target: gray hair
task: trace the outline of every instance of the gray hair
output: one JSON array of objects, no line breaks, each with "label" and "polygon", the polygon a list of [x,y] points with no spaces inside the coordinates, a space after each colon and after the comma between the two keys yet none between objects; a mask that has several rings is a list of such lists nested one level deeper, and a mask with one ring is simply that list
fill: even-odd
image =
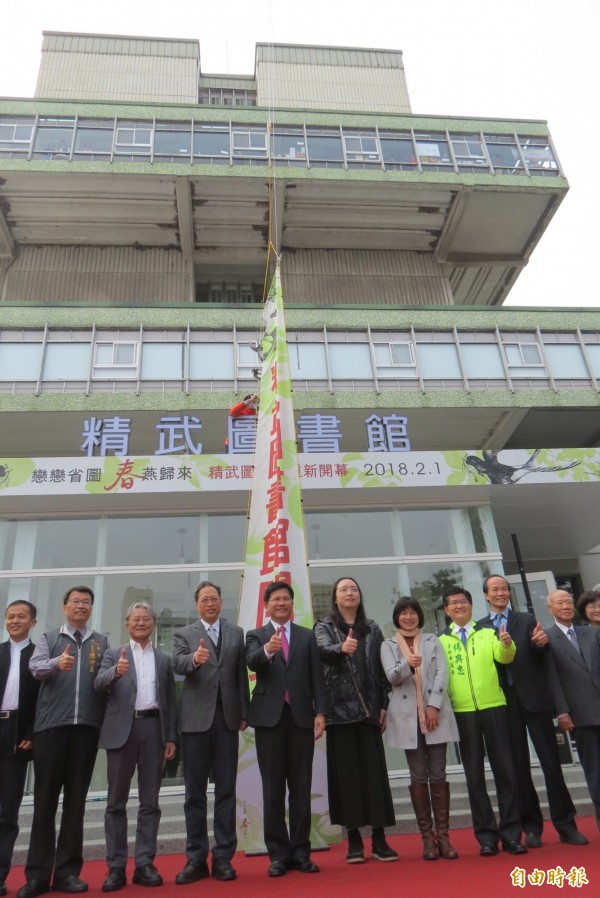
[{"label": "gray hair", "polygon": [[125,621],[127,622],[134,611],[138,609],[142,609],[148,612],[152,616],[154,624],[156,623],[157,617],[156,611],[154,609],[149,603],[142,601],[132,603],[128,608],[127,607]]}]

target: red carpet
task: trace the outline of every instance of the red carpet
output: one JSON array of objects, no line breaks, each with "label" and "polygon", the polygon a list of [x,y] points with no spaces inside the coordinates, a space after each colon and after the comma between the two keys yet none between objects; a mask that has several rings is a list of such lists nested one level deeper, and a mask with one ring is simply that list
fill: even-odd
[{"label": "red carpet", "polygon": [[[174,878],[185,862],[183,855],[157,857],[156,865],[166,881],[161,890],[129,885],[119,893],[126,898],[149,898],[153,895],[174,898],[222,897],[239,898],[305,898],[312,893],[332,898],[346,898],[358,895],[362,898],[455,898],[481,898],[504,898],[521,894],[535,898],[564,894],[600,895],[600,835],[593,818],[578,821],[580,830],[590,839],[590,846],[575,847],[561,844],[551,825],[546,824],[543,847],[516,858],[501,852],[497,857],[481,858],[471,830],[456,830],[451,833],[453,845],[461,855],[457,861],[424,862],[421,857],[422,844],[420,836],[413,834],[389,837],[389,843],[401,854],[400,862],[384,863],[370,859],[363,865],[345,865],[345,845],[335,845],[328,851],[314,853],[313,858],[321,867],[321,874],[312,875],[290,872],[282,879],[269,879],[267,875],[268,859],[264,857],[246,857],[239,853],[234,859],[238,880],[225,883],[207,880],[187,886],[175,887]],[[82,876],[90,885],[88,896],[96,898],[104,894],[99,890],[106,874],[105,862],[91,861],[85,864]],[[542,877],[533,870],[542,871],[546,880],[549,870],[556,880],[558,867],[566,872],[561,888],[558,884],[534,885],[527,877]],[[10,896],[24,883],[22,868],[16,867],[7,880]],[[524,888],[513,884],[510,874],[517,867],[525,871]],[[576,885],[576,872],[571,874],[572,868],[584,871],[588,884]],[[127,871],[129,880],[133,871],[131,861]],[[369,841],[364,843],[368,853]]]}]

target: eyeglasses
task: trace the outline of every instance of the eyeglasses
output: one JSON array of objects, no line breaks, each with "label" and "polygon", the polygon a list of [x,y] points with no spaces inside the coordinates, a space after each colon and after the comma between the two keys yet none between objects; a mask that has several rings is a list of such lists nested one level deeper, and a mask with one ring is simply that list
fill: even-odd
[{"label": "eyeglasses", "polygon": [[85,599],[69,599],[67,603],[69,605],[76,606],[91,607],[92,603],[89,599],[83,600]]},{"label": "eyeglasses", "polygon": [[465,600],[466,601],[457,601],[449,602],[446,607],[451,608],[469,606],[469,602]]}]

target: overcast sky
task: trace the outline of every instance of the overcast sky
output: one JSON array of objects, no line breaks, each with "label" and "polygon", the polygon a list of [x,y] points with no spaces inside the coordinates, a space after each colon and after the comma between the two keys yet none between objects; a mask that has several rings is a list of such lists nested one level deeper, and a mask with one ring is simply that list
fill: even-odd
[{"label": "overcast sky", "polygon": [[26,0],[3,9],[0,37],[0,96],[33,96],[40,59],[43,30],[190,38],[200,40],[202,72],[252,74],[254,67],[254,49],[256,41],[355,46],[402,50],[413,113],[434,115],[547,120],[571,188],[513,290],[507,304],[561,306],[600,306],[600,258],[598,216],[600,208],[600,137],[598,39],[600,32],[600,0],[522,0],[451,4],[444,0],[296,0],[171,0],[153,4],[147,0],[103,0],[95,5],[76,0]]}]

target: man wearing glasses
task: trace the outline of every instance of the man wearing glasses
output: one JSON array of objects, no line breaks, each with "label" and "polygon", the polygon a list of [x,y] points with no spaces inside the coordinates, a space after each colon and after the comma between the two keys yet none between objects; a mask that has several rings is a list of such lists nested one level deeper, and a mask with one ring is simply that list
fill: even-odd
[{"label": "man wearing glasses", "polygon": [[[87,627],[93,608],[94,594],[88,586],[77,586],[68,590],[63,599],[65,622],[61,628],[46,632],[39,639],[29,664],[33,676],[41,682],[35,717],[33,758],[35,775],[33,820],[25,873],[27,882],[18,892],[18,898],[33,898],[51,890],[75,894],[87,891],[88,885],[79,878],[83,863],[83,824],[86,798],[94,767],[105,700],[95,693],[94,682],[104,652],[108,644],[107,637]],[[62,816],[58,840],[55,839],[55,819],[61,788],[63,792]]]},{"label": "man wearing glasses", "polygon": [[176,885],[185,885],[208,877],[210,873],[207,862],[209,843],[207,824],[207,785],[210,770],[214,777],[214,846],[212,852],[212,877],[220,881],[231,881],[237,877],[231,862],[237,846],[236,823],[236,788],[239,735],[247,726],[249,695],[248,677],[244,657],[244,638],[242,629],[220,618],[222,603],[220,587],[205,580],[196,588],[195,599],[199,620],[173,633],[173,671],[185,677],[180,704],[180,728],[182,739],[185,798],[184,808],[187,838],[186,850],[187,864],[176,876]]},{"label": "man wearing glasses", "polygon": [[[466,780],[475,836],[480,846],[480,856],[487,857],[497,855],[499,841],[504,851],[514,855],[528,853],[521,843],[521,826],[517,793],[517,781],[507,736],[508,722],[505,697],[500,685],[496,663],[509,664],[515,656],[515,644],[502,623],[497,633],[493,629],[483,628],[472,620],[472,596],[465,588],[457,586],[447,589],[442,597],[444,609],[452,624],[439,636],[447,656],[450,675],[448,689],[459,731],[461,756]],[[500,820],[498,825],[486,787],[484,765],[484,744],[491,767],[496,787]]]}]

